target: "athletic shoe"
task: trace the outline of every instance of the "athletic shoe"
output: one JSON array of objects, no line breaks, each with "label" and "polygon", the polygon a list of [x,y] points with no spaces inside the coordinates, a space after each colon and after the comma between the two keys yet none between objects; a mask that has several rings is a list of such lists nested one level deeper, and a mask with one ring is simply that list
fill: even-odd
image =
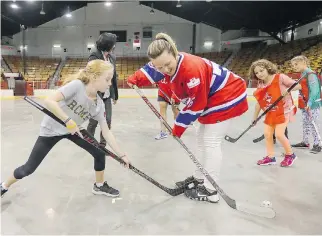
[{"label": "athletic shoe", "polygon": [[267,156],[257,162],[257,165],[263,165],[261,166],[270,165],[274,165],[276,164],[276,160],[275,157],[271,158]]},{"label": "athletic shoe", "polygon": [[290,155],[285,155],[284,159],[280,164],[281,167],[288,167],[292,166],[294,162],[297,157],[294,153]]},{"label": "athletic shoe", "polygon": [[212,190],[208,190],[204,185],[198,185],[196,188],[188,189],[185,190],[185,196],[189,198],[189,199],[201,201],[207,201],[213,203],[217,203],[219,200],[219,196],[216,190],[210,191]]},{"label": "athletic shoe", "polygon": [[313,148],[309,151],[312,153],[316,154],[322,151],[322,146],[318,145],[313,145]]},{"label": "athletic shoe", "polygon": [[100,187],[98,187],[95,182],[92,190],[93,194],[102,195],[104,195],[112,197],[118,197],[119,195],[119,191],[109,186],[106,181],[102,184],[104,185]]},{"label": "athletic shoe", "polygon": [[1,183],[1,198],[8,190],[8,189],[3,188],[2,184],[4,183]]},{"label": "athletic shoe", "polygon": [[304,142],[299,142],[301,143],[290,145],[295,148],[306,149],[310,148],[310,145]]},{"label": "athletic shoe", "polygon": [[204,180],[202,179],[197,179],[193,176],[191,176],[182,181],[176,182],[176,186],[179,188],[182,188],[189,189],[197,187],[199,184],[203,184],[204,182]]},{"label": "athletic shoe", "polygon": [[165,132],[161,131],[160,134],[158,134],[155,138],[155,140],[160,140],[168,137],[168,134]]}]

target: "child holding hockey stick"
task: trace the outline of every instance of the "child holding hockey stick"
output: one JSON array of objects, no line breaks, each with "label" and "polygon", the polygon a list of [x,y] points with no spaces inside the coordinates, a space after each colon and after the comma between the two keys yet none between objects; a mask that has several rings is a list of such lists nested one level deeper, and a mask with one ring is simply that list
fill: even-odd
[{"label": "child holding hockey stick", "polygon": [[[232,119],[245,113],[248,109],[246,86],[246,82],[241,78],[227,69],[209,60],[193,55],[181,52],[179,53],[175,44],[170,36],[160,32],[148,47],[148,56],[151,61],[128,78],[128,82],[129,86],[141,86],[159,82],[165,78],[170,85],[171,89],[177,98],[186,105],[180,112],[176,119],[172,134],[180,138],[187,128],[197,119],[201,123],[198,129],[197,134],[198,156],[201,163],[215,181],[219,179],[220,168],[222,159],[222,141],[230,124]],[[203,175],[197,167],[193,176],[176,184],[179,185],[185,185],[191,181],[196,183],[193,188],[186,189],[185,194],[188,198],[201,201],[215,202],[219,202],[219,197],[214,187]]]},{"label": "child holding hockey stick", "polygon": [[[166,120],[167,120],[167,111],[168,105],[171,105],[172,111],[174,116],[174,120],[175,120],[179,113],[178,109],[175,106],[180,104],[180,101],[174,97],[170,87],[169,88],[169,84],[166,79],[164,79],[157,83],[158,87],[158,96],[157,101],[159,102],[160,112],[161,116]],[[164,126],[161,121],[161,129],[160,133],[154,138],[157,140],[163,139],[168,137],[165,126]],[[169,98],[170,99],[172,100],[170,102]]]},{"label": "child holding hockey stick", "polygon": [[[254,61],[252,64],[249,71],[251,78],[255,78],[259,80],[259,84],[257,90],[253,93],[258,103],[256,105],[253,120],[256,120],[259,114],[260,110],[265,110],[280,97],[283,96],[285,97],[272,109],[266,115],[264,123],[264,133],[266,142],[267,156],[257,162],[258,165],[271,165],[276,164],[276,159],[274,155],[274,148],[273,137],[274,129],[276,137],[284,147],[285,152],[284,159],[280,164],[283,167],[291,166],[296,158],[296,156],[293,152],[289,142],[285,135],[285,130],[289,122],[293,120],[297,110],[294,105],[293,100],[290,94],[287,94],[287,89],[293,85],[295,81],[284,74],[277,73],[277,66],[265,59]],[[300,89],[301,85],[295,85],[294,90]]]},{"label": "child holding hockey stick", "polygon": [[[319,153],[322,149],[319,138],[322,135],[319,133],[320,123],[319,119],[320,115],[320,111],[322,104],[321,84],[317,74],[309,68],[309,63],[308,59],[304,56],[297,56],[290,61],[295,72],[300,72],[302,76],[306,77],[300,82],[302,88],[299,94],[298,106],[302,113],[303,137],[303,141],[297,144],[292,145],[292,147],[297,148],[309,148],[309,135],[312,134],[314,139],[313,146],[311,150],[312,153]],[[316,129],[313,124],[311,120],[312,118],[316,125]]]},{"label": "child holding hockey stick", "polygon": [[65,81],[63,86],[45,100],[46,107],[60,119],[66,123],[66,128],[53,119],[46,115],[41,123],[40,134],[36,142],[26,163],[15,169],[11,177],[1,184],[1,196],[8,191],[8,188],[17,181],[33,173],[37,168],[52,148],[61,140],[66,138],[91,154],[94,158],[94,166],[96,181],[93,185],[92,193],[115,197],[119,196],[119,191],[109,186],[106,181],[104,183],[105,153],[96,148],[83,139],[78,127],[91,118],[98,120],[104,136],[110,146],[115,152],[120,157],[129,165],[129,161],[127,156],[120,148],[108,127],[105,117],[105,110],[103,102],[96,92],[105,92],[111,84],[114,70],[112,63],[101,60],[93,60],[88,63],[85,69],[74,76]]}]

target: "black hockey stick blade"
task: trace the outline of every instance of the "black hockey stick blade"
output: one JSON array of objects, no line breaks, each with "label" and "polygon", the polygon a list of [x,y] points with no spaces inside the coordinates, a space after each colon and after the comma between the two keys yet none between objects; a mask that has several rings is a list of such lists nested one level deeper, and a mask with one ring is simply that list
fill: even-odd
[{"label": "black hockey stick blade", "polygon": [[[195,156],[183,142],[179,137],[173,136],[178,142],[185,150],[188,154],[190,158],[194,163],[198,167],[202,173],[218,192],[225,201],[231,208],[239,211],[257,216],[268,218],[275,217],[275,211],[271,208],[262,208],[262,207],[245,203],[240,203],[235,200],[231,198],[220,188],[216,182],[203,167]],[[172,129],[166,121],[151,103],[148,99],[138,87],[134,85],[133,87],[153,112],[160,120],[170,133],[172,133]]]},{"label": "black hockey stick blade", "polygon": [[263,135],[253,140],[253,143],[257,143],[263,140],[264,139],[265,139],[264,133]]},{"label": "black hockey stick blade", "polygon": [[[183,193],[184,192],[184,188],[179,188],[171,189],[164,186],[159,183],[155,180],[138,169],[132,165],[130,163],[130,169],[134,172],[142,177],[154,185],[161,189],[167,193],[172,196],[177,196]],[[83,136],[85,141],[86,141],[107,155],[110,156],[121,164],[125,165],[125,162],[115,154],[104,147],[100,146],[97,140],[84,129],[83,129],[81,130],[80,130]],[[30,98],[26,96],[25,95],[24,100],[25,100],[47,115],[56,121],[64,126],[66,126],[67,125],[50,111],[35,101]]]},{"label": "black hockey stick blade", "polygon": [[233,138],[227,135],[225,136],[225,140],[230,142],[233,143],[237,142],[246,132],[249,132],[247,131],[253,127],[253,125],[251,125],[244,131],[242,131],[244,132],[237,137],[238,138]]}]

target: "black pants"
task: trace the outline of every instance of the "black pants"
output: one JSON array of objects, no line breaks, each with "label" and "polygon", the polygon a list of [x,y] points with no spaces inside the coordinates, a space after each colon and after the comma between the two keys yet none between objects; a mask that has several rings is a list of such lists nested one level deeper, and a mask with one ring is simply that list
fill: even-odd
[{"label": "black pants", "polygon": [[14,170],[14,177],[17,179],[21,179],[33,173],[37,168],[52,148],[61,140],[65,138],[69,139],[71,141],[91,154],[94,158],[94,167],[95,171],[103,171],[105,168],[105,153],[96,148],[83,139],[76,135],[67,134],[67,135],[50,137],[39,136],[26,163]]},{"label": "black pants", "polygon": [[[112,103],[111,98],[107,98],[109,99],[104,100],[106,116],[107,126],[108,124],[109,129],[111,129],[111,125],[112,109]],[[89,122],[87,129],[88,132],[93,136],[95,135],[95,131],[98,124],[98,121],[94,120],[95,119],[90,119]],[[106,141],[103,136],[101,131],[100,133],[100,144],[104,146],[106,145]]]},{"label": "black pants", "polygon": [[[287,138],[288,140],[288,131],[287,126],[285,130],[285,135]],[[274,129],[273,140],[276,140],[275,131]]]}]

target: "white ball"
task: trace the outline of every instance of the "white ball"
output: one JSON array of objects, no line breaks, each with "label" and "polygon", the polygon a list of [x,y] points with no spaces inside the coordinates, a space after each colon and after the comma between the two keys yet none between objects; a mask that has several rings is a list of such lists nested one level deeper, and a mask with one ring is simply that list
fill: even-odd
[{"label": "white ball", "polygon": [[272,203],[269,201],[266,200],[262,202],[262,206],[265,207],[272,207]]}]

